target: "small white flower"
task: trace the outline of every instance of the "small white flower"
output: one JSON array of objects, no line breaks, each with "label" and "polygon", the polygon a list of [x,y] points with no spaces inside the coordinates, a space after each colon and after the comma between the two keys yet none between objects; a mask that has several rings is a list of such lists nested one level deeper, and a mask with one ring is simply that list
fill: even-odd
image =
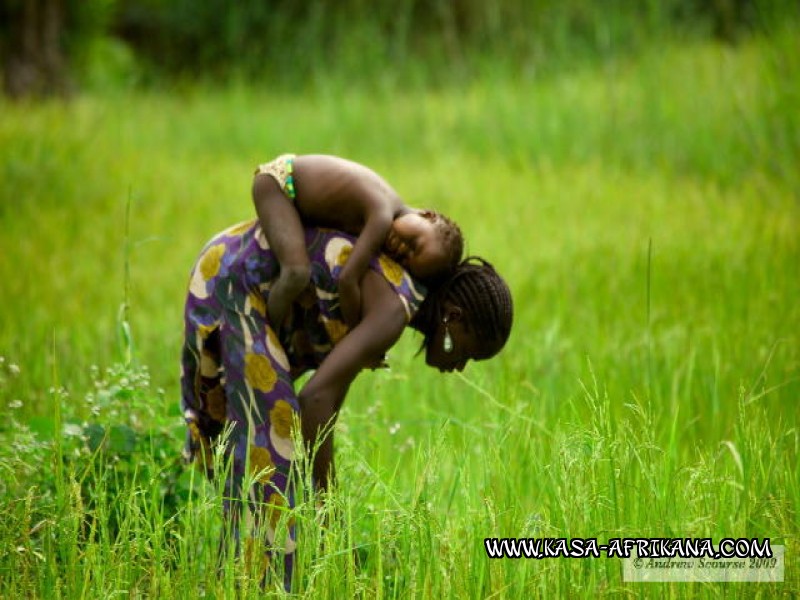
[{"label": "small white flower", "polygon": [[22,401],[18,399],[15,399],[8,403],[9,408],[16,409],[21,408],[23,405]]},{"label": "small white flower", "polygon": [[390,435],[394,435],[399,431],[400,427],[400,423],[394,423],[389,429],[389,431]]},{"label": "small white flower", "polygon": [[78,424],[66,423],[63,427],[63,433],[68,436],[81,436],[83,432],[82,428]]},{"label": "small white flower", "polygon": [[20,372],[20,368],[17,364],[12,363],[8,365],[8,369],[11,374],[15,376],[19,374]]}]

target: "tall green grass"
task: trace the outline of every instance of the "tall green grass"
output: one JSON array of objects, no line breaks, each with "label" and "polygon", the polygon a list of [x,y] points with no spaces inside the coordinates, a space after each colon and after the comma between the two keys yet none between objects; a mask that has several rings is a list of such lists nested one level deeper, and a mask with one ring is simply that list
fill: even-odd
[{"label": "tall green grass", "polygon": [[[732,47],[709,44],[654,49],[632,58],[520,82],[499,78],[456,89],[364,91],[324,81],[309,95],[277,95],[258,85],[80,97],[69,104],[0,105],[0,218],[4,233],[0,256],[0,411],[0,492],[5,517],[0,525],[0,597],[225,596],[261,594],[245,565],[229,560],[217,574],[218,491],[175,462],[181,443],[177,377],[183,295],[189,268],[204,241],[223,226],[252,216],[248,187],[253,166],[281,151],[338,153],[366,163],[384,174],[413,206],[437,206],[462,224],[470,252],[484,255],[507,278],[515,297],[515,322],[511,341],[498,359],[470,365],[463,376],[441,377],[413,357],[419,340],[408,334],[391,353],[392,371],[362,374],[352,387],[338,427],[339,488],[329,504],[330,524],[322,528],[312,505],[301,503],[297,518],[301,539],[296,592],[309,597],[489,597],[649,595],[663,597],[797,594],[799,477],[797,401],[800,383],[798,243],[800,130],[796,109],[800,76],[795,30]],[[483,537],[642,536],[768,537],[788,547],[785,584],[634,584],[623,582],[618,560],[489,561]],[[118,307],[127,300],[134,345],[131,363],[117,344]],[[130,235],[124,238],[127,200],[131,202]],[[126,245],[131,285],[125,294]]]}]

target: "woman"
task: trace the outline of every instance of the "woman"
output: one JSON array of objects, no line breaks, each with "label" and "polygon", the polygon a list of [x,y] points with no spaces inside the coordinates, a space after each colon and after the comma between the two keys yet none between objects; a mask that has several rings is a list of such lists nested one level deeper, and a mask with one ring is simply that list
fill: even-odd
[{"label": "woman", "polygon": [[[476,258],[462,262],[449,279],[428,294],[396,263],[384,255],[374,258],[361,282],[362,309],[360,322],[350,331],[343,322],[338,300],[338,278],[356,239],[334,230],[306,229],[306,243],[311,265],[311,286],[292,306],[291,315],[275,329],[266,317],[269,291],[280,269],[256,220],[227,229],[208,242],[192,272],[185,311],[185,341],[182,359],[182,406],[189,431],[186,459],[198,458],[210,474],[212,445],[225,427],[230,428],[228,451],[232,457],[232,476],[226,477],[225,510],[237,538],[240,515],[241,481],[247,472],[257,481],[247,494],[251,506],[266,507],[261,523],[270,544],[274,544],[275,526],[280,509],[292,503],[287,486],[293,452],[291,433],[294,416],[299,415],[303,439],[311,447],[318,447],[313,461],[313,478],[318,488],[325,491],[334,475],[332,426],[350,384],[362,368],[376,366],[408,325],[423,333],[427,364],[443,371],[462,370],[468,360],[487,359],[501,350],[510,334],[512,307],[509,289],[489,264]],[[308,369],[316,370],[297,395],[292,381]],[[291,536],[281,546],[289,557],[295,548]],[[327,432],[321,441],[317,439],[323,429]]]}]

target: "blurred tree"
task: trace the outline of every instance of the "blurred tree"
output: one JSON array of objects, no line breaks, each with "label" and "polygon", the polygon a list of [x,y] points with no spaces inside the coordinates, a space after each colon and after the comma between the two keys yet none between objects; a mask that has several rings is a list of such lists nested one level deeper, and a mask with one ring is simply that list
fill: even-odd
[{"label": "blurred tree", "polygon": [[3,85],[5,93],[12,97],[34,96],[67,95],[76,88],[76,79],[73,69],[77,57],[81,57],[94,41],[107,35],[115,17],[117,0],[4,0],[0,5],[0,62],[3,72]]},{"label": "blurred tree", "polygon": [[65,19],[64,0],[8,0],[3,10],[2,50],[5,92],[11,96],[66,94],[71,87],[67,67],[67,62],[62,42]]}]

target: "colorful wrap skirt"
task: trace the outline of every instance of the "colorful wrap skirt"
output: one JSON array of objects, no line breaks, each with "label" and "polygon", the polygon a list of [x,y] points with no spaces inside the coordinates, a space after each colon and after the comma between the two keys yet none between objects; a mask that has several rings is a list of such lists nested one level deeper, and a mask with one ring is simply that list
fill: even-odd
[{"label": "colorful wrap skirt", "polygon": [[[291,577],[292,557],[296,544],[290,518],[281,540],[275,540],[278,521],[293,508],[292,478],[293,436],[300,415],[293,379],[304,371],[316,368],[348,330],[342,319],[338,298],[338,276],[352,249],[354,237],[336,231],[307,228],[306,241],[310,260],[314,302],[295,303],[285,326],[276,331],[267,320],[267,302],[270,286],[279,273],[279,265],[268,247],[257,220],[230,227],[209,241],[192,269],[185,309],[185,334],[182,355],[182,408],[187,428],[186,460],[197,462],[209,476],[213,476],[213,452],[220,439],[226,440],[220,451],[230,469],[224,483],[224,510],[239,547],[241,510],[246,507],[266,542],[263,552],[267,563],[277,550],[287,560],[284,573]],[[370,268],[382,275],[403,303],[409,321],[424,298],[425,291],[398,264],[382,254],[372,260]],[[243,490],[243,481],[253,482],[249,489]]]}]

